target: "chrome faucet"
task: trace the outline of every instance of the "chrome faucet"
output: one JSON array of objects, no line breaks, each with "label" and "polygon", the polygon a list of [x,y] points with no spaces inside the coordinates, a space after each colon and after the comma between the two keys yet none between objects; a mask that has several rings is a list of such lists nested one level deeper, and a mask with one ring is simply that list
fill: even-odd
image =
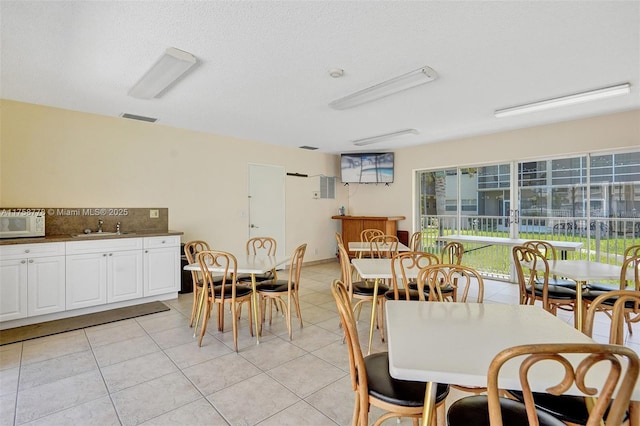
[{"label": "chrome faucet", "polygon": [[98,228],[97,232],[99,233],[103,232],[102,227],[103,223],[104,223],[102,219],[99,218],[98,221]]},{"label": "chrome faucet", "polygon": [[121,223],[119,222],[117,222],[116,227],[116,234],[120,235],[121,233]]}]

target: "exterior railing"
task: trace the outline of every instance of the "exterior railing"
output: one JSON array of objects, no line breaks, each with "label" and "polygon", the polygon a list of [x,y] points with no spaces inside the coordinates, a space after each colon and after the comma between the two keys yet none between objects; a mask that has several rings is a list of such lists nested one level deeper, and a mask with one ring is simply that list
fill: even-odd
[{"label": "exterior railing", "polygon": [[[518,222],[519,239],[583,242],[583,247],[579,251],[567,253],[569,259],[581,259],[621,265],[624,251],[627,247],[640,244],[640,218],[619,219],[613,218],[593,218],[588,221],[584,218],[520,216]],[[444,243],[438,237],[455,234],[497,237],[509,237],[510,218],[502,216],[461,216],[458,225],[458,217],[454,215],[422,216],[421,220],[423,236],[422,246],[425,251],[439,253]],[[463,259],[464,264],[480,271],[484,276],[500,279],[511,279],[511,247],[466,243]]]}]

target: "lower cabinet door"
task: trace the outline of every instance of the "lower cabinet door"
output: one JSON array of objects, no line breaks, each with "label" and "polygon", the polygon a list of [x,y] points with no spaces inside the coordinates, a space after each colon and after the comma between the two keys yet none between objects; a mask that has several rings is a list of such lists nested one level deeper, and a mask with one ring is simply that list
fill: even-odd
[{"label": "lower cabinet door", "polygon": [[149,249],[145,249],[144,258],[144,296],[150,296],[164,294],[178,291],[180,286],[180,247],[165,247],[167,248]]},{"label": "lower cabinet door", "polygon": [[28,307],[27,311],[29,316],[34,316],[64,311],[66,306],[65,287],[65,256],[53,256],[51,257],[32,258],[28,259]]},{"label": "lower cabinet door", "polygon": [[141,250],[113,252],[108,254],[108,267],[107,302],[110,303],[143,297],[143,254]]},{"label": "lower cabinet door", "polygon": [[18,259],[14,260],[0,260],[0,321],[5,321],[23,318],[27,316],[27,259]]},{"label": "lower cabinet door", "polygon": [[66,309],[68,310],[98,305],[107,303],[107,261],[108,257],[106,253],[99,253],[97,254],[84,254],[67,256],[66,261]]}]

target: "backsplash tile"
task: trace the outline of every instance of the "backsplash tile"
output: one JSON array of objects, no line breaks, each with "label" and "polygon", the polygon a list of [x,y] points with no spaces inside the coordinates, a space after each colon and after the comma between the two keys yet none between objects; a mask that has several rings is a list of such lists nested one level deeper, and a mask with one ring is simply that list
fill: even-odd
[{"label": "backsplash tile", "polygon": [[[104,222],[102,228],[104,232],[115,232],[117,222],[121,222],[121,232],[125,233],[162,232],[168,232],[168,208],[78,208],[44,207],[46,213],[45,232],[46,236],[81,233],[87,228],[96,233],[98,226],[98,220],[102,218]],[[150,218],[150,210],[158,210],[158,218]]]}]

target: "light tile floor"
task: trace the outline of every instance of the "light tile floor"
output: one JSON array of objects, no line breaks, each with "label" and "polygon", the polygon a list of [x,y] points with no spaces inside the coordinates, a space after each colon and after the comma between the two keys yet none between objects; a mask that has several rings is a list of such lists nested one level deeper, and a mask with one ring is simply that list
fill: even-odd
[{"label": "light tile floor", "polygon": [[[198,347],[188,323],[192,300],[190,293],[168,302],[171,311],[0,347],[0,425],[202,425],[349,425],[352,416],[353,398],[349,375],[347,349],[341,342],[342,335],[329,285],[339,274],[338,262],[303,267],[301,297],[304,329],[294,323],[293,341],[289,341],[283,318],[278,315],[271,326],[265,326],[260,345],[250,336],[245,311],[240,325],[239,354],[234,353],[228,312],[225,333],[218,333],[215,326],[209,327],[202,347]],[[517,303],[517,287],[513,284],[486,280],[485,303]],[[627,345],[640,352],[640,329],[626,340]],[[596,340],[607,342],[606,321],[596,328]],[[363,347],[367,338],[368,322],[363,319],[359,325]],[[376,333],[373,351],[387,350]],[[453,389],[448,399],[449,403],[464,394]],[[572,314],[560,313],[563,319],[572,323]],[[370,417],[371,421],[382,413],[374,409]],[[389,420],[386,424],[396,424],[396,420]],[[406,418],[400,424],[410,424]]]}]

